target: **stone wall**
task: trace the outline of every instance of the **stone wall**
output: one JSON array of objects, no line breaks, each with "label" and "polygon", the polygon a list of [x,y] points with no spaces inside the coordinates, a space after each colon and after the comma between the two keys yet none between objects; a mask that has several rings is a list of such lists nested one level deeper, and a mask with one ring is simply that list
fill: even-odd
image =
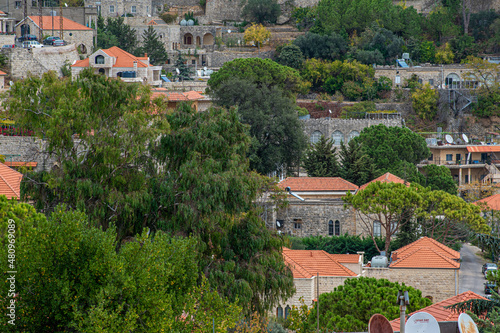
[{"label": "stone wall", "polygon": [[51,168],[55,160],[42,151],[47,148],[45,142],[35,137],[17,136],[6,136],[0,135],[0,155],[5,156],[6,161],[33,162],[38,162],[38,166],[33,170],[38,171],[47,170]]},{"label": "stone wall", "polygon": [[162,82],[162,87],[165,88],[170,91],[183,91],[183,92],[195,90],[193,91],[200,91],[204,92],[206,90],[207,86],[207,82],[205,81],[185,81],[181,82]]},{"label": "stone wall", "polygon": [[64,64],[66,60],[71,64],[75,61],[80,59],[79,55],[74,44],[60,47],[35,48],[31,49],[17,48],[1,50],[1,52],[7,55],[9,59],[8,68],[9,66],[10,76],[14,79],[21,79],[27,77],[29,73],[36,75],[40,75],[50,70],[55,71],[58,75],[62,75],[60,69]]},{"label": "stone wall", "polygon": [[[303,120],[305,133],[309,138],[315,131],[319,131],[324,136],[328,138],[332,138],[332,134],[341,134],[343,142],[349,142],[350,136],[352,137],[359,134],[364,128],[379,124],[383,124],[387,126],[391,126],[402,127],[401,119],[351,119],[329,118],[322,118],[318,119],[313,119]],[[334,143],[338,146],[340,143],[337,141]]]},{"label": "stone wall", "polygon": [[2,45],[9,44],[15,44],[15,40],[16,36],[14,35],[0,35],[0,48]]},{"label": "stone wall", "polygon": [[263,52],[257,53],[259,52],[222,52],[216,51],[210,54],[207,54],[208,62],[210,67],[220,68],[226,62],[241,58],[252,58],[271,59],[274,52],[273,51]]},{"label": "stone wall", "polygon": [[409,286],[413,287],[422,291],[422,296],[426,297],[430,296],[434,304],[435,303],[454,296],[458,294],[459,286],[459,270],[449,269],[402,269],[380,268],[365,268],[361,276],[369,277],[373,277],[378,279],[383,278],[387,279],[392,282],[404,283]]},{"label": "stone wall", "polygon": [[267,223],[270,228],[275,228],[275,220],[283,220],[283,226],[280,230],[284,233],[300,237],[318,235],[325,236],[329,236],[329,221],[340,221],[340,235],[346,234],[355,235],[362,233],[362,229],[358,230],[356,220],[356,215],[353,209],[344,209],[344,202],[340,199],[325,199],[320,201],[314,201],[310,200],[302,201],[290,201],[288,207],[280,210],[275,215],[269,216]]}]

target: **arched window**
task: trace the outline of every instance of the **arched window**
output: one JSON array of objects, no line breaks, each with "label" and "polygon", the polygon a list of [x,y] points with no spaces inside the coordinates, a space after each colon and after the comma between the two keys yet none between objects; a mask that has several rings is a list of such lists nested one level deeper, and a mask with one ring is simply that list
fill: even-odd
[{"label": "arched window", "polygon": [[328,235],[332,236],[333,234],[334,236],[334,224],[332,220],[331,219],[328,223]]},{"label": "arched window", "polygon": [[189,33],[188,33],[184,35],[184,43],[185,45],[189,45],[193,44],[193,36]]},{"label": "arched window", "polygon": [[374,221],[373,224],[373,235],[376,237],[380,237],[381,235],[381,225],[380,221]]},{"label": "arched window", "polygon": [[332,141],[334,145],[340,145],[341,141],[345,140],[344,139],[344,136],[342,132],[338,130],[336,130],[332,135]]},{"label": "arched window", "polygon": [[335,222],[335,228],[334,232],[335,236],[340,236],[340,223],[337,219]]},{"label": "arched window", "polygon": [[103,64],[105,63],[105,59],[104,56],[100,55],[97,55],[95,58],[95,64]]},{"label": "arched window", "polygon": [[350,132],[348,136],[347,142],[348,142],[355,137],[359,136],[360,133],[357,131],[354,130]]},{"label": "arched window", "polygon": [[80,44],[78,47],[81,53],[83,54],[87,53],[87,49],[85,45],[84,44]]},{"label": "arched window", "polygon": [[283,308],[280,306],[278,306],[276,310],[276,317],[279,318],[283,318]]},{"label": "arched window", "polygon": [[318,142],[319,141],[323,134],[319,131],[314,131],[311,136],[310,139],[311,144],[314,144]]},{"label": "arched window", "polygon": [[287,319],[290,314],[290,311],[291,309],[289,305],[287,305],[285,309],[285,320]]},{"label": "arched window", "polygon": [[100,74],[104,75],[105,74],[105,70],[102,68],[100,68],[98,72]]},{"label": "arched window", "polygon": [[452,73],[448,75],[445,80],[446,88],[459,88],[460,86],[461,79],[460,78],[457,74],[453,73]]}]

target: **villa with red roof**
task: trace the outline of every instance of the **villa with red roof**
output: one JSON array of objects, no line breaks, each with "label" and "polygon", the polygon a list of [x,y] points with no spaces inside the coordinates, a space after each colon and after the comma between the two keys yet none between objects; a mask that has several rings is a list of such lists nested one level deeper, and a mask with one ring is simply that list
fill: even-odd
[{"label": "villa with red roof", "polygon": [[115,46],[108,49],[101,49],[95,52],[85,59],[77,61],[71,66],[72,76],[77,77],[82,70],[90,67],[94,68],[96,72],[111,78],[120,78],[126,82],[138,82],[156,86],[161,84],[160,76],[161,70],[161,66],[154,66],[149,63],[149,56],[137,57]]},{"label": "villa with red roof", "polygon": [[[25,31],[25,26],[27,26],[27,34],[32,34],[38,37],[40,33],[40,29],[42,29],[44,35],[56,36],[64,40],[69,44],[75,44],[81,54],[88,55],[92,50],[93,46],[94,30],[86,26],[64,17],[56,16],[42,16],[40,20],[40,16],[29,16],[16,24],[15,29],[17,37],[21,37]],[[61,26],[62,28],[62,36],[61,33]]]},{"label": "villa with red roof", "polygon": [[459,285],[460,253],[442,244],[431,238],[423,237],[416,241],[391,253],[391,260],[388,267],[365,267],[362,275],[367,277],[384,278],[394,282],[400,282],[418,289],[422,291],[422,296],[427,297],[438,302],[458,294]]},{"label": "villa with red roof", "polygon": [[393,183],[400,183],[409,186],[409,183],[404,180],[403,179],[392,174],[388,172],[381,176],[363,185],[359,188],[361,190],[365,189],[370,184],[375,182],[388,183],[392,182]]},{"label": "villa with red roof", "polygon": [[[446,332],[458,332],[458,318],[461,312],[457,312],[450,309],[445,308],[456,303],[468,301],[474,299],[485,299],[485,298],[471,291],[467,291],[460,294],[446,299],[419,310],[412,313],[408,314],[408,316],[421,312],[425,312],[433,316],[438,322],[443,333],[443,329],[446,325]],[[400,332],[400,319],[398,318],[389,322],[392,327],[394,332]]]},{"label": "villa with red roof", "polygon": [[268,214],[268,226],[281,232],[298,236],[322,235],[325,236],[338,236],[346,233],[351,234],[357,234],[355,215],[353,210],[349,208],[344,208],[344,203],[341,198],[348,192],[357,193],[358,186],[346,180],[339,177],[290,177],[281,181],[278,186],[287,193],[287,198],[289,202],[288,206],[275,212]]},{"label": "villa with red roof", "polygon": [[297,292],[290,298],[281,302],[276,309],[276,316],[279,317],[283,316],[287,317],[289,310],[293,305],[300,306],[300,298],[303,298],[306,305],[311,305],[314,299],[318,299],[318,281],[319,283],[319,294],[333,291],[335,287],[342,285],[346,279],[357,277],[359,274],[345,266],[344,263],[353,263],[359,267],[354,270],[360,271],[362,260],[362,256],[358,254],[340,255],[333,255],[321,250],[294,250],[283,247],[283,255],[286,265],[291,269],[294,279],[294,284]]},{"label": "villa with red roof", "polygon": [[0,195],[5,195],[9,199],[15,199],[20,200],[20,186],[23,175],[20,173],[0,162]]}]

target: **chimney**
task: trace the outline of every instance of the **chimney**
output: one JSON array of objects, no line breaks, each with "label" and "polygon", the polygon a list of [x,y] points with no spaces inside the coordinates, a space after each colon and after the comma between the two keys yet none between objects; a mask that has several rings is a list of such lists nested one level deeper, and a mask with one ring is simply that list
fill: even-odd
[{"label": "chimney", "polygon": [[134,61],[133,64],[134,71],[137,72],[137,61]]},{"label": "chimney", "polygon": [[397,252],[395,251],[394,250],[391,254],[391,262],[393,262],[397,260]]},{"label": "chimney", "polygon": [[148,57],[148,54],[146,53],[144,53],[144,57]]}]

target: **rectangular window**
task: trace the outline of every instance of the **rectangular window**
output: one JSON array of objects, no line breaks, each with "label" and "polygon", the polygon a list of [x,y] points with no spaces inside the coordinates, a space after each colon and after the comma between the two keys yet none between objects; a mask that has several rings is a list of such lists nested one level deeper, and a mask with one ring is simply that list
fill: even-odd
[{"label": "rectangular window", "polygon": [[294,229],[301,229],[302,225],[302,220],[300,219],[295,219],[293,220],[294,222]]},{"label": "rectangular window", "polygon": [[446,154],[446,161],[453,161],[453,155],[451,154]]},{"label": "rectangular window", "polygon": [[16,1],[15,4],[15,8],[17,9],[21,8],[21,1]]},{"label": "rectangular window", "polygon": [[433,155],[432,153],[428,159],[430,161],[434,160],[433,159]]},{"label": "rectangular window", "polygon": [[381,225],[380,221],[374,221],[373,224],[373,235],[376,237],[380,237],[381,235]]},{"label": "rectangular window", "polygon": [[429,79],[429,85],[433,86],[434,84],[434,80],[433,79]]},{"label": "rectangular window", "polygon": [[131,6],[131,13],[136,13],[136,6]]},{"label": "rectangular window", "polygon": [[109,11],[110,13],[114,13],[115,11],[114,5],[110,5],[109,7]]},{"label": "rectangular window", "polygon": [[192,64],[195,65],[196,64],[196,60],[192,60]]}]

